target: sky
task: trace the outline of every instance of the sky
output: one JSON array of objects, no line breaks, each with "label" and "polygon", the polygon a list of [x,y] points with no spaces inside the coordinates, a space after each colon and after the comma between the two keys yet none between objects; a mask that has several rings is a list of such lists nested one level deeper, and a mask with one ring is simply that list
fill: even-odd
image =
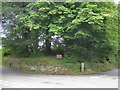
[{"label": "sky", "polygon": [[120,0],[113,0],[117,3],[120,1]]}]

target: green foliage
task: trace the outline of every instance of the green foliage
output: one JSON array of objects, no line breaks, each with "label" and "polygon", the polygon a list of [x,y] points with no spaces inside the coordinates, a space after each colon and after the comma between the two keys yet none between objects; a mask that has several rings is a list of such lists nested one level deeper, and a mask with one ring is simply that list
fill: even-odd
[{"label": "green foliage", "polygon": [[61,54],[64,55],[64,47],[59,45],[60,46],[55,46],[53,49],[53,55]]},{"label": "green foliage", "polygon": [[69,52],[71,53],[66,53],[64,60],[65,63],[74,63],[75,64],[81,61],[82,61],[79,55],[77,55],[74,53],[73,53]]},{"label": "green foliage", "polygon": [[2,49],[0,49],[0,65],[2,65]]},{"label": "green foliage", "polygon": [[[103,63],[108,60],[109,61],[112,59],[114,63],[118,50],[118,39],[117,41],[118,33],[118,27],[117,29],[118,24],[117,20],[118,14],[117,7],[114,3],[110,2],[98,2],[100,3],[94,2],[32,2],[28,3],[21,3],[19,6],[18,3],[3,3],[5,4],[3,12],[3,17],[8,17],[9,20],[12,15],[12,24],[10,23],[7,25],[13,27],[7,27],[6,29],[8,33],[7,34],[5,39],[3,40],[5,45],[10,48],[11,48],[12,53],[18,56],[27,57],[29,57],[34,54],[34,55],[40,52],[48,52],[47,55],[52,55],[52,51],[55,54],[63,52],[65,56],[65,61],[71,63],[77,63],[82,61],[95,62],[101,62]],[[55,43],[53,42],[51,37],[57,35],[58,35],[64,39],[64,43],[61,43],[60,42],[58,47],[55,47],[57,44],[52,47],[51,42]],[[44,42],[42,46],[40,48],[38,43],[41,43],[39,42]],[[14,14],[9,12],[9,10],[13,11],[15,15]],[[66,46],[62,47],[63,44]],[[14,7],[18,5],[18,7]],[[16,17],[14,16],[19,15]]]},{"label": "green foliage", "polygon": [[7,47],[3,47],[0,51],[2,56],[5,56],[12,55],[11,49]]}]

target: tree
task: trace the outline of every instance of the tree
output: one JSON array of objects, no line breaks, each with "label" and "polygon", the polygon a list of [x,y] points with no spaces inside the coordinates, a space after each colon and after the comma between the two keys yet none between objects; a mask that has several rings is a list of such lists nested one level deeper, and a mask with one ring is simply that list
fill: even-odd
[{"label": "tree", "polygon": [[[115,32],[112,27],[111,29],[108,25],[108,23],[114,16],[116,21],[117,19],[114,13],[115,11],[117,14],[115,6],[116,7],[114,3],[106,2],[97,3],[93,2],[77,3],[71,3],[67,2],[69,3],[65,3],[60,6],[58,6],[64,8],[64,11],[63,8],[61,12],[62,14],[59,18],[57,23],[53,23],[50,27],[50,31],[56,34],[63,36],[63,39],[64,37],[66,47],[69,48],[69,52],[73,52],[74,54],[78,54],[78,58],[80,61],[80,58],[92,60],[96,57],[98,62],[104,59],[112,50],[111,50],[115,45],[114,43],[113,47],[110,46],[111,40],[116,37],[114,37],[117,32],[116,26],[116,25],[117,24],[113,25],[116,30]],[[113,38],[111,36],[110,40],[108,40],[110,36],[108,32],[114,32],[114,33]],[[110,22],[114,22],[114,19],[113,21]],[[116,41],[115,41],[116,43],[118,42]],[[74,55],[69,55],[72,56]],[[112,6],[109,6],[110,5]],[[58,10],[59,12],[59,9]],[[71,50],[73,51],[70,51]]]},{"label": "tree", "polygon": [[[65,51],[66,55],[71,56],[75,56],[76,58],[75,62],[83,60],[90,61],[94,60],[96,62],[103,62],[103,59],[107,57],[108,59],[108,55],[115,50],[116,50],[117,44],[116,46],[117,40],[116,36],[117,34],[117,25],[116,19],[117,21],[117,15],[116,6],[114,3],[108,2],[98,2],[100,3],[94,2],[43,2],[32,2],[26,4],[21,7],[20,6],[18,7],[22,9],[17,9],[13,12],[18,13],[18,11],[22,12],[14,15],[15,20],[11,19],[16,22],[14,22],[14,28],[13,26],[10,30],[10,26],[7,30],[10,32],[8,33],[7,34],[6,41],[8,46],[11,47],[16,53],[18,50],[18,55],[29,56],[29,55],[34,53],[38,53],[38,51],[44,50],[49,55],[53,54],[52,53],[51,43],[52,41],[52,36],[56,35],[62,38],[63,38],[64,42],[60,43],[61,47],[64,43],[65,47]],[[43,46],[39,50],[40,45],[38,44],[43,41]],[[13,7],[11,3],[9,7]],[[7,15],[6,11],[4,15]],[[10,23],[6,25],[11,25]],[[110,24],[114,22],[114,24]],[[10,43],[13,42],[15,43]]]},{"label": "tree", "polygon": [[7,3],[2,3],[3,7],[2,8],[2,26],[4,30],[4,33],[6,37],[4,38],[3,39],[3,44],[5,45],[2,45],[8,47],[12,50],[11,52],[15,54],[17,54],[18,51],[19,53],[22,48],[23,50],[23,47],[19,48],[21,47],[16,47],[18,46],[16,45],[21,46],[20,42],[21,41],[17,39],[22,36],[19,36],[19,33],[16,29],[16,25],[20,25],[19,22],[18,18],[19,18],[22,13],[24,13],[25,7],[28,3],[21,2],[23,3],[18,2],[14,3],[15,2],[5,2]]},{"label": "tree", "polygon": [[43,3],[35,2],[36,3],[31,3],[28,5],[27,6],[26,12],[23,18],[22,16],[20,19],[25,27],[29,28],[29,31],[33,33],[35,33],[35,38],[36,36],[35,41],[36,39],[35,44],[33,44],[36,49],[35,50],[38,48],[38,44],[40,40],[39,41],[39,37],[41,40],[42,38],[44,42],[45,39],[45,43],[44,43],[46,47],[45,49],[47,54],[51,54],[52,50],[51,52],[51,39],[52,33],[49,32],[49,27],[48,27],[51,22],[52,24],[52,18],[50,14],[48,12],[54,7],[54,3],[50,3],[44,2]]}]

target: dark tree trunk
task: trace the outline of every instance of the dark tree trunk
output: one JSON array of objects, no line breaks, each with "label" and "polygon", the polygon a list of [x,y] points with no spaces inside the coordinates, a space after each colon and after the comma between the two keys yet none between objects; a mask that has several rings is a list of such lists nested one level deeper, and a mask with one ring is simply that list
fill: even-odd
[{"label": "dark tree trunk", "polygon": [[50,40],[51,36],[49,36],[49,33],[47,29],[46,33],[47,34],[45,35],[50,37],[46,38],[45,44],[46,48],[45,51],[47,55],[50,55],[52,52],[51,45],[51,41]]},{"label": "dark tree trunk", "polygon": [[34,48],[35,52],[38,52],[39,43],[38,45],[39,41],[39,38],[38,40],[39,34],[39,32],[37,30],[35,33],[35,39]]},{"label": "dark tree trunk", "polygon": [[48,40],[47,39],[45,45],[46,43],[46,54],[49,55],[52,53],[51,46],[51,42]]},{"label": "dark tree trunk", "polygon": [[[45,40],[46,49],[46,53],[47,55],[51,55],[52,54],[51,43],[51,39],[50,41],[51,37],[50,32],[49,33],[49,28],[47,28],[46,33],[47,38]],[[48,27],[51,22],[51,14],[50,17],[49,15],[50,19],[48,22]]]}]

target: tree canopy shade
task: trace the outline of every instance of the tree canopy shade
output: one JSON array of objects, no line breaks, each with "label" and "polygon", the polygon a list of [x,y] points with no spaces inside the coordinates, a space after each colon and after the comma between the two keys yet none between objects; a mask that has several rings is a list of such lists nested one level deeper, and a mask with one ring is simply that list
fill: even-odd
[{"label": "tree canopy shade", "polygon": [[[5,24],[6,29],[6,38],[3,39],[5,46],[9,47],[13,53],[14,54],[16,54],[20,56],[29,56],[34,53],[43,52],[48,55],[53,55],[54,52],[56,47],[53,47],[53,43],[57,41],[57,48],[59,51],[58,53],[64,54],[66,58],[69,61],[73,62],[86,60],[87,61],[91,61],[102,62],[105,60],[110,60],[112,54],[112,59],[116,55],[118,50],[117,49],[118,43],[117,39],[118,33],[117,35],[118,30],[117,26],[118,26],[117,18],[118,16],[117,12],[118,13],[116,4],[112,2],[58,2],[32,2],[28,3],[2,3],[4,4],[3,11],[3,19],[5,22],[9,21],[9,23]],[[51,39],[55,36],[58,36],[56,40]],[[59,42],[60,38],[64,39],[63,40],[62,43]],[[73,57],[77,57],[73,59],[70,58]],[[11,13],[9,13],[10,11],[11,9]]]}]

